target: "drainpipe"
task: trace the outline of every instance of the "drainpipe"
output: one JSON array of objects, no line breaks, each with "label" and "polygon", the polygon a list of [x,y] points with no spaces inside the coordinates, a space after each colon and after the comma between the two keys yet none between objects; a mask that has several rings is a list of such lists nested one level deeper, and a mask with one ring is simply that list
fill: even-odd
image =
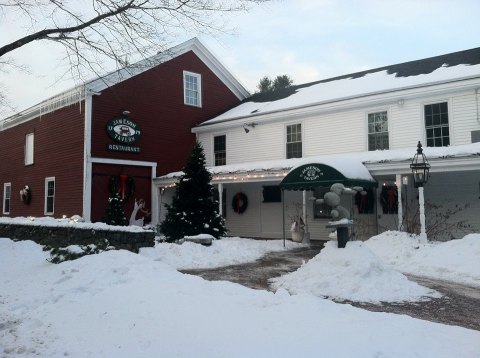
[{"label": "drainpipe", "polygon": [[155,165],[151,167],[151,209],[152,207],[151,214],[151,223],[155,228],[159,223],[159,191],[153,180],[156,176],[156,165]]},{"label": "drainpipe", "polygon": [[475,90],[476,107],[476,117],[478,122],[480,123],[479,108],[479,103],[478,98],[479,92],[479,88],[478,88],[476,89]]}]

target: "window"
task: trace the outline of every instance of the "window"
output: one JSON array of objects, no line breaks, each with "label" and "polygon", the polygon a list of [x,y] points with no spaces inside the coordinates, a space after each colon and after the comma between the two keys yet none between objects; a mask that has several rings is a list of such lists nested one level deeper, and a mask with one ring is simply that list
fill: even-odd
[{"label": "window", "polygon": [[368,114],[368,151],[381,150],[389,150],[388,120],[387,111],[371,113]]},{"label": "window", "polygon": [[55,190],[55,179],[54,177],[50,177],[45,179],[45,213],[46,215],[55,213],[54,212]]},{"label": "window", "polygon": [[34,163],[34,133],[30,133],[26,135],[25,146],[25,165],[30,165]]},{"label": "window", "polygon": [[438,147],[447,146],[450,144],[449,135],[448,110],[448,103],[446,102],[425,105],[424,109],[425,113],[425,125],[426,133],[427,147]]},{"label": "window", "polygon": [[183,75],[184,79],[184,104],[193,106],[201,107],[201,75],[199,74],[184,71]]},{"label": "window", "polygon": [[281,202],[281,191],[280,186],[276,185],[277,186],[263,186],[263,203]]},{"label": "window", "polygon": [[214,139],[214,165],[217,166],[226,165],[226,135],[222,135],[220,136],[215,136]]},{"label": "window", "polygon": [[286,146],[286,159],[295,158],[302,158],[302,133],[301,124],[295,124],[293,125],[288,125],[286,128],[287,137]]},{"label": "window", "polygon": [[3,214],[9,214],[10,212],[11,192],[11,183],[4,183],[3,200]]}]

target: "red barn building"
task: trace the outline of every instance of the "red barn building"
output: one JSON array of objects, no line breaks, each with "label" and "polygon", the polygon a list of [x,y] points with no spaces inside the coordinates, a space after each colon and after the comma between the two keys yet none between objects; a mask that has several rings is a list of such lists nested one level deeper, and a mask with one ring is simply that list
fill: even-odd
[{"label": "red barn building", "polygon": [[130,199],[126,202],[127,216],[131,214],[135,199],[145,201],[145,211],[151,212],[151,222],[156,225],[158,218],[157,192],[151,181],[154,177],[181,170],[196,138],[191,132],[192,127],[229,109],[248,96],[247,91],[198,39],[192,39],[163,53],[60,94],[18,114],[0,121],[0,176],[3,216],[51,216],[56,217],[80,215],[87,221],[101,221],[106,209],[111,185]]}]

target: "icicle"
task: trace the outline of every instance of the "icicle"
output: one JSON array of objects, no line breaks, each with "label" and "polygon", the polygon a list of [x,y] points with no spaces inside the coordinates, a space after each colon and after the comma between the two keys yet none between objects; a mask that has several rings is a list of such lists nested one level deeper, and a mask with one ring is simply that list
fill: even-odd
[{"label": "icicle", "polygon": [[85,97],[85,90],[83,85],[74,88],[68,91],[66,91],[56,96],[50,98],[44,101],[38,105],[40,112],[40,117],[43,115],[73,104],[78,104],[81,112],[81,103]]}]

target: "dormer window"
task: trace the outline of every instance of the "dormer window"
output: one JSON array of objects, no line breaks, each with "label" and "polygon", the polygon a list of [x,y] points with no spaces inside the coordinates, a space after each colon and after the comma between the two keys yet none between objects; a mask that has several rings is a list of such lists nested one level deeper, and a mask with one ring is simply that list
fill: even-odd
[{"label": "dormer window", "polygon": [[192,106],[200,107],[202,106],[201,99],[201,75],[199,74],[185,71],[183,72],[184,90],[184,104]]}]

